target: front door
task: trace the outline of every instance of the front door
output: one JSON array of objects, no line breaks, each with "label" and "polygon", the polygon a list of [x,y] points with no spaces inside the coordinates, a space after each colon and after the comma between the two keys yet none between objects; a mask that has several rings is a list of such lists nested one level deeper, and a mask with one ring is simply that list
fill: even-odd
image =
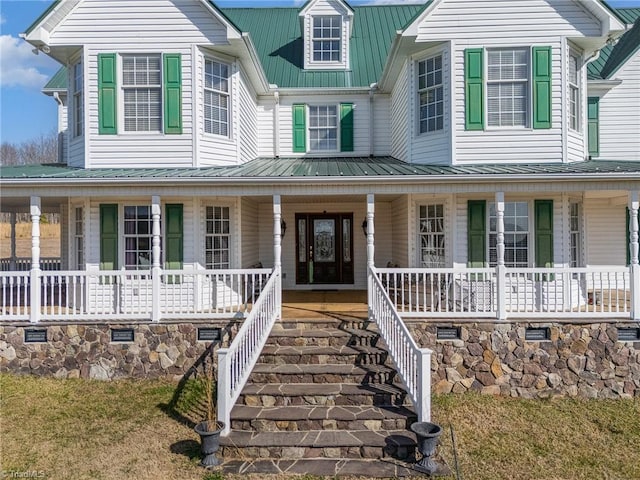
[{"label": "front door", "polygon": [[296,257],[297,261],[296,280],[298,284],[352,284],[354,280],[353,255],[353,214],[328,214],[296,214]]}]

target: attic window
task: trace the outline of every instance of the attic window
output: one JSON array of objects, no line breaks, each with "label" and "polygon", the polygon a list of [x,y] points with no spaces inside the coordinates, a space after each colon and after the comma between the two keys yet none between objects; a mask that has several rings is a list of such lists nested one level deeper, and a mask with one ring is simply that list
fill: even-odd
[{"label": "attic window", "polygon": [[312,36],[313,54],[313,62],[341,62],[341,47],[342,25],[342,18],[339,16],[317,16],[313,18],[313,32]]}]

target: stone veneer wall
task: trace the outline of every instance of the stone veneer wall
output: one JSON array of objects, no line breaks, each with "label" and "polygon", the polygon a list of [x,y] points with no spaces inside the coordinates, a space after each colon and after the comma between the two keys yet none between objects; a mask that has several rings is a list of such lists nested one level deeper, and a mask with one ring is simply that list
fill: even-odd
[{"label": "stone veneer wall", "polygon": [[[640,342],[617,342],[617,327],[638,327],[638,324],[606,323],[573,324],[561,323],[546,324],[536,323],[441,323],[440,326],[460,326],[460,340],[437,340],[437,324],[428,323],[406,322],[419,345],[434,350],[432,361],[432,390],[437,393],[460,393],[471,390],[489,394],[528,398],[543,398],[553,396],[565,396],[588,398],[621,398],[640,397]],[[525,340],[525,331],[527,327],[549,327],[551,340],[535,342]]]},{"label": "stone veneer wall", "polygon": [[[112,324],[58,325],[0,326],[0,371],[41,376],[53,376],[59,378],[88,378],[102,380],[125,378],[170,378],[178,380],[194,365],[212,342],[197,341],[197,327],[218,327],[222,329],[223,344],[227,344],[236,327],[234,323],[223,324],[200,324],[190,323],[168,324]],[[24,343],[24,329],[37,328],[47,330],[48,343]],[[111,328],[134,328],[134,341],[130,343],[111,342]]]}]

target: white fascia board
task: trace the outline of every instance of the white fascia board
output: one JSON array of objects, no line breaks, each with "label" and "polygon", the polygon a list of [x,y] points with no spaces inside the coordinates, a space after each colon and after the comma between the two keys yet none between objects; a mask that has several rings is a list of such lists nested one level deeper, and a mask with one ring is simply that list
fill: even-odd
[{"label": "white fascia board", "polygon": [[242,33],[242,40],[247,53],[247,70],[248,70],[258,94],[266,94],[270,92],[270,85],[254,44],[249,33]]},{"label": "white fascia board", "polygon": [[434,0],[431,5],[430,5],[423,11],[421,15],[414,20],[408,27],[403,30],[403,35],[411,37],[416,37],[418,34],[418,29],[422,22],[445,0]]},{"label": "white fascia board", "polygon": [[278,90],[281,97],[288,96],[307,96],[311,95],[315,97],[320,96],[351,95],[349,94],[368,94],[370,90],[370,87],[350,87],[322,88],[320,89],[316,87],[298,88],[287,88],[279,87]]},{"label": "white fascia board", "polygon": [[587,80],[587,96],[595,96],[602,97],[608,92],[615,87],[623,83],[622,80],[617,79],[615,80]]},{"label": "white fascia board", "polygon": [[597,18],[602,22],[602,35],[607,36],[617,32],[626,30],[626,24],[620,20],[598,0],[576,0],[581,6],[587,9]]},{"label": "white fascia board", "polygon": [[[314,7],[318,0],[312,0],[307,3],[300,11],[299,16],[303,17]],[[343,6],[348,13],[346,14],[350,17],[353,17],[354,11],[350,5],[346,2],[342,0],[335,0]]]},{"label": "white fascia board", "polygon": [[160,186],[171,187],[200,185],[213,188],[217,183],[221,186],[258,186],[262,185],[277,186],[288,186],[329,185],[341,186],[354,185],[368,185],[372,187],[379,185],[422,185],[455,184],[468,185],[471,181],[474,185],[489,183],[531,183],[568,182],[572,183],[583,182],[629,181],[629,173],[604,173],[598,172],[583,174],[575,173],[523,175],[508,174],[496,175],[444,175],[432,176],[410,175],[391,175],[351,177],[334,177],[320,176],[298,177],[223,177],[139,178],[74,179],[55,178],[43,179],[3,179],[3,197],[12,197],[7,188],[78,187],[102,187],[117,186],[138,187]]},{"label": "white fascia board", "polygon": [[238,40],[242,38],[242,32],[235,27],[221,12],[215,5],[206,0],[200,0],[200,3],[221,23],[226,27],[227,31],[227,40]]}]

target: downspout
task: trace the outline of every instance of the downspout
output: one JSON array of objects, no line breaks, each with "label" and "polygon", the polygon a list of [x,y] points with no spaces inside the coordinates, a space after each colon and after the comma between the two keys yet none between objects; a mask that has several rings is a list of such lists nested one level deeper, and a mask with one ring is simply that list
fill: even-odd
[{"label": "downspout", "polygon": [[369,156],[373,157],[375,152],[374,143],[375,115],[374,114],[374,93],[378,88],[378,84],[373,82],[370,86],[369,95]]},{"label": "downspout", "polygon": [[[58,163],[64,163],[64,146],[65,138],[64,131],[60,131],[60,110],[58,116],[58,124],[57,147]],[[64,106],[59,94],[59,92],[55,91],[57,92],[53,92],[53,97],[57,103],[60,108]]]},{"label": "downspout", "polygon": [[280,105],[280,96],[276,86],[275,85],[274,98],[275,102],[274,109],[274,129],[273,133],[274,151],[275,158],[279,158],[280,154],[279,140],[280,132],[280,127],[279,123],[280,119],[280,111],[279,113]]}]

